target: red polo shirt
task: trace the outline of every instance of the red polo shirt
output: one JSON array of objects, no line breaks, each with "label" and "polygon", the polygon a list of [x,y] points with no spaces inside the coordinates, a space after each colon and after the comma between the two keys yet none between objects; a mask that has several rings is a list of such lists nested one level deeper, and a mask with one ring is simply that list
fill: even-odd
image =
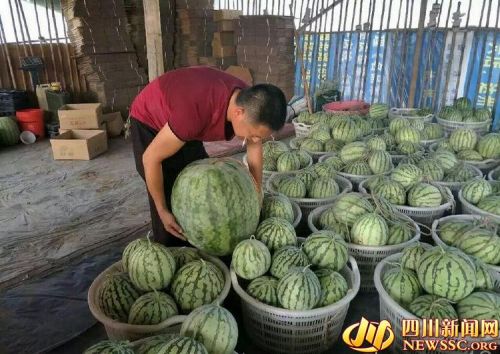
[{"label": "red polo shirt", "polygon": [[130,112],[131,116],[155,130],[159,131],[168,123],[170,128],[177,137],[183,141],[209,141],[228,140],[233,137],[232,127],[226,122],[227,109],[231,96],[235,89],[245,89],[248,85],[238,78],[219,70],[213,68],[197,66],[169,71],[148,84],[133,101]]}]

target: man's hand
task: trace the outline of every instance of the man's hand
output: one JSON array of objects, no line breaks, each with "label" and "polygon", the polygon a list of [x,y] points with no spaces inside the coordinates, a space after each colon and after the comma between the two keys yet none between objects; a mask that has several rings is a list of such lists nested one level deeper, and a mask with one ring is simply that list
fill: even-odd
[{"label": "man's hand", "polygon": [[165,210],[163,211],[158,211],[161,220],[164,226],[166,231],[178,238],[185,241],[186,239],[183,235],[183,231],[181,227],[177,224],[175,217],[171,212]]}]

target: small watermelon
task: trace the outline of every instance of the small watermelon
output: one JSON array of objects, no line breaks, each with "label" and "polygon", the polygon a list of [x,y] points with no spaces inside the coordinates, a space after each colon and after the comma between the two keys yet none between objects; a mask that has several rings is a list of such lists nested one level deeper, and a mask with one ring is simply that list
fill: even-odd
[{"label": "small watermelon", "polygon": [[178,313],[177,305],[170,295],[162,292],[156,291],[154,292],[147,293],[139,297],[133,304],[130,309],[130,312],[128,318],[128,323],[139,325],[152,325],[160,323],[173,316],[177,315]]},{"label": "small watermelon", "polygon": [[358,218],[354,223],[351,230],[351,242],[355,244],[370,246],[381,246],[387,244],[388,236],[388,227],[386,222],[383,217],[375,213],[366,213]]},{"label": "small watermelon", "polygon": [[457,319],[458,316],[453,306],[450,301],[444,298],[434,295],[430,295],[426,294],[418,297],[411,302],[408,307],[410,311],[420,318],[427,319],[438,319],[442,320],[447,319]]},{"label": "small watermelon", "polygon": [[269,250],[266,245],[252,236],[250,239],[242,241],[236,246],[232,256],[231,266],[237,275],[244,279],[251,280],[263,275],[268,271],[271,265],[271,255]]},{"label": "small watermelon", "polygon": [[341,270],[347,264],[348,258],[348,248],[346,243],[342,237],[331,231],[323,230],[311,234],[306,240],[303,245],[303,251],[312,264],[320,268],[328,268],[337,271]]},{"label": "small watermelon", "polygon": [[322,292],[320,282],[316,274],[307,267],[294,267],[287,272],[279,281],[277,288],[278,301],[283,308],[291,310],[309,310],[314,308],[320,301]]},{"label": "small watermelon", "polygon": [[306,254],[302,250],[301,248],[294,246],[286,246],[279,249],[273,254],[272,258],[272,262],[270,272],[275,278],[280,279],[293,267],[300,266],[306,266],[310,264],[310,262]]},{"label": "small watermelon", "polygon": [[418,183],[411,188],[408,192],[407,200],[409,205],[413,207],[437,207],[441,205],[443,201],[443,197],[438,187],[431,185],[427,183]]},{"label": "small watermelon", "polygon": [[126,323],[128,319],[130,309],[135,301],[139,298],[140,293],[134,286],[126,273],[117,273],[106,276],[106,277],[98,291],[98,303],[100,308],[104,313],[107,316],[120,322]]},{"label": "small watermelon", "polygon": [[133,348],[130,345],[128,341],[104,340],[86,349],[82,354],[134,354],[135,352]]},{"label": "small watermelon", "polygon": [[475,292],[457,302],[457,311],[459,319],[476,320],[491,320],[500,321],[500,294],[492,292],[478,291],[480,292]]},{"label": "small watermelon", "polygon": [[339,273],[331,269],[319,269],[315,271],[315,273],[319,280],[321,287],[321,297],[316,307],[322,307],[327,306],[336,302],[340,300],[345,297],[349,289],[347,282],[343,276]]},{"label": "small watermelon", "polygon": [[258,300],[266,304],[276,307],[278,306],[278,300],[276,290],[277,292],[278,279],[270,276],[262,276],[251,281],[247,288],[248,294]]},{"label": "small watermelon", "polygon": [[287,245],[297,245],[297,239],[296,232],[292,224],[291,224],[285,219],[275,217],[271,217],[263,221],[258,227],[256,231],[255,236],[258,240],[264,243],[271,252],[273,252]]},{"label": "small watermelon", "polygon": [[423,293],[423,290],[415,271],[398,266],[391,269],[384,273],[382,279],[382,283],[385,289],[392,298],[401,305],[405,307],[411,303],[415,299]]},{"label": "small watermelon", "polygon": [[425,252],[425,250],[420,242],[416,242],[416,243],[404,248],[403,252],[401,259],[401,265],[406,268],[416,271],[418,265],[421,257]]}]

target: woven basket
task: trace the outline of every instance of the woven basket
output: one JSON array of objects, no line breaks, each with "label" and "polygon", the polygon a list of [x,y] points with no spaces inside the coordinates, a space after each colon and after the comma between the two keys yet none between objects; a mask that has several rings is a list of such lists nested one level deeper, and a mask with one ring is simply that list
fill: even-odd
[{"label": "woven basket", "polygon": [[456,122],[450,121],[443,119],[436,115],[437,122],[442,126],[446,135],[452,134],[450,133],[459,128],[468,128],[474,130],[477,134],[482,135],[488,133],[492,122],[491,120],[484,122]]},{"label": "woven basket", "polygon": [[280,193],[276,192],[266,192],[265,195],[281,195],[287,198],[290,202],[292,206],[294,214],[294,220],[292,226],[293,224],[294,228],[297,228],[302,218],[302,212],[299,205],[294,201]]},{"label": "woven basket", "polygon": [[477,207],[465,199],[462,194],[462,190],[460,190],[458,194],[458,198],[459,202],[461,205],[462,212],[465,214],[471,214],[480,215],[488,218],[495,221],[500,222],[500,215],[492,214],[494,213],[487,212]]},{"label": "woven basket", "polygon": [[[451,209],[453,214],[455,209],[455,200],[453,195],[450,189],[444,186],[444,192],[443,196],[447,201],[441,205],[437,207],[429,208],[431,207],[413,207],[404,205],[394,205],[395,208],[400,212],[408,216],[415,221],[430,227],[435,219],[442,217],[447,210]],[[359,188],[360,192],[364,194],[370,194],[364,186],[366,180],[360,183]]]},{"label": "woven basket", "polygon": [[295,311],[274,307],[263,303],[248,295],[241,285],[235,272],[231,268],[231,278],[234,290],[239,296],[241,300],[243,316],[243,323],[246,331],[252,342],[266,352],[280,354],[317,354],[325,352],[336,342],[341,332],[350,303],[359,291],[360,283],[360,276],[356,261],[353,257],[349,257],[349,267],[345,266],[340,272],[347,281],[349,289],[346,296],[332,305],[306,311]]},{"label": "woven basket", "polygon": [[[403,243],[395,245],[377,246],[366,246],[348,243],[349,252],[357,261],[361,276],[361,292],[374,292],[375,288],[373,280],[373,275],[376,267],[379,262],[388,256],[402,251],[403,249],[420,240],[420,228],[412,219],[402,214],[408,221],[412,223],[416,231],[413,238]],[[319,231],[318,221],[323,212],[329,209],[332,205],[332,204],[320,207],[311,212],[308,217],[308,223],[309,229],[313,232]]]},{"label": "woven basket", "polygon": [[404,118],[410,120],[414,120],[421,121],[427,123],[433,122],[432,121],[435,115],[431,114],[430,114],[426,116],[418,116],[417,112],[418,110],[419,109],[411,108],[391,108],[389,111],[388,115],[390,119],[397,118]]},{"label": "woven basket", "polygon": [[292,119],[292,121],[294,128],[296,137],[307,137],[312,126],[307,124],[301,123],[297,121],[297,118]]},{"label": "woven basket", "polygon": [[[315,152],[304,149],[301,149],[307,152],[312,157],[314,161],[318,161],[319,159],[320,158],[326,154],[331,153],[326,151],[324,152]],[[299,149],[299,147],[296,142],[296,139],[298,138],[294,138],[290,140],[289,144],[292,149]]]},{"label": "woven basket", "polygon": [[[485,218],[479,215],[451,215],[438,219],[433,222],[431,232],[432,238],[436,244],[436,245],[441,246],[450,246],[443,242],[440,238],[438,234],[438,228],[440,223],[442,222],[455,220],[460,221],[477,221]],[[492,275],[495,282],[495,287],[500,287],[500,265],[493,265],[487,264],[491,271],[491,275]]]},{"label": "woven basket", "polygon": [[[403,340],[402,336],[403,330],[403,320],[418,320],[419,318],[399,305],[396,301],[392,299],[385,289],[382,284],[382,278],[385,273],[392,268],[396,267],[402,256],[402,252],[389,256],[378,264],[375,270],[374,277],[375,286],[379,295],[380,307],[380,318],[388,320],[390,323],[395,336],[395,340],[390,349],[391,353],[403,354],[411,352],[409,351],[403,351]],[[442,352],[438,351],[424,351],[428,354],[449,354],[453,353],[460,354],[473,354],[473,351],[463,351],[459,352],[451,351]],[[471,341],[477,341],[477,338],[465,338],[465,340]],[[492,341],[495,339],[487,338],[488,339],[482,338],[481,341]],[[425,244],[421,244],[426,248],[430,248],[432,246]],[[419,328],[423,328],[423,323],[419,322]],[[424,338],[428,340],[433,338]],[[408,338],[406,339],[410,340],[413,338]],[[494,340],[497,342],[498,338]]]},{"label": "woven basket", "polygon": [[500,166],[492,170],[488,173],[488,180],[493,181],[500,181]]},{"label": "woven basket", "polygon": [[[269,179],[274,175],[279,175],[284,173],[288,173],[289,172],[285,172],[267,171],[263,170],[262,181],[262,186],[266,186]],[[247,154],[244,154],[242,160],[243,164],[248,168]],[[314,162],[312,157],[310,156],[309,164],[304,168],[296,171],[299,171],[311,166]]]},{"label": "woven basket", "polygon": [[[103,324],[109,339],[116,340],[128,340],[132,341],[157,334],[168,333],[178,330],[179,326],[174,326],[184,321],[186,316],[180,315],[174,316],[156,325],[135,325],[126,323],[122,323],[112,319],[105,315],[99,306],[98,293],[101,286],[107,275],[124,272],[120,260],[101,273],[92,283],[88,292],[88,302],[91,313],[97,320]],[[223,273],[225,277],[225,285],[222,291],[214,301],[214,303],[222,304],[229,292],[231,287],[231,283],[229,271],[225,264],[218,258],[199,252],[200,256],[204,259],[209,261],[216,265]]]},{"label": "woven basket", "polygon": [[[298,204],[302,212],[303,217],[307,217],[311,211],[320,206],[330,204],[339,197],[339,196],[352,191],[352,185],[350,181],[345,178],[341,176],[336,176],[335,180],[339,186],[340,190],[340,193],[334,197],[321,199],[305,198],[288,198]],[[293,173],[286,174],[274,175],[268,180],[267,186],[267,190],[273,193],[278,193],[276,189],[276,183],[282,178],[287,176],[291,176],[296,175]]]}]

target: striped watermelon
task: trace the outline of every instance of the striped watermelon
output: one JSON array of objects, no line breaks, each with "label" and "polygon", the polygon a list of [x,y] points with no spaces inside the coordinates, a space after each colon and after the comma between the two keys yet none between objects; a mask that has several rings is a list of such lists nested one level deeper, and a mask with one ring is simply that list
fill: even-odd
[{"label": "striped watermelon", "polygon": [[445,140],[440,140],[440,141],[436,143],[434,150],[435,151],[441,150],[445,150],[453,152],[453,150],[450,144],[448,139],[443,139]]},{"label": "striped watermelon", "polygon": [[442,181],[444,178],[444,171],[440,165],[437,161],[431,158],[427,158],[420,161],[417,165],[422,171],[424,180],[437,181]]},{"label": "striped watermelon", "polygon": [[307,191],[306,186],[299,176],[294,177],[290,177],[281,179],[278,184],[277,189],[278,192],[283,194],[290,198],[305,198]]},{"label": "striped watermelon", "polygon": [[393,245],[398,244],[409,241],[411,239],[412,239],[415,233],[415,230],[411,228],[408,224],[399,222],[389,225],[389,233],[387,243],[389,245]]},{"label": "striped watermelon", "polygon": [[320,229],[328,230],[333,231],[339,235],[344,239],[348,238],[349,233],[349,229],[347,225],[342,223],[335,218],[334,208],[329,208],[320,215],[318,222]]},{"label": "striped watermelon", "polygon": [[389,179],[385,176],[381,175],[376,175],[368,178],[364,181],[363,182],[363,187],[368,191],[373,191],[377,185]]},{"label": "striped watermelon", "polygon": [[279,280],[277,288],[278,301],[283,308],[291,310],[309,310],[314,308],[319,302],[322,294],[320,281],[316,275],[307,267],[296,267],[291,269]]},{"label": "striped watermelon", "polygon": [[374,206],[364,197],[360,194],[354,193],[346,193],[346,194],[339,196],[334,203],[332,207],[333,212],[335,217],[340,223],[346,224],[351,227],[359,217],[363,215],[374,211]]},{"label": "striped watermelon", "polygon": [[388,227],[386,222],[383,217],[375,213],[366,213],[358,218],[354,223],[352,227],[350,237],[351,235],[350,241],[355,244],[370,246],[381,246],[387,244],[388,236]]},{"label": "striped watermelon", "polygon": [[326,128],[328,129],[319,129],[311,130],[309,134],[309,138],[314,139],[322,143],[323,144],[327,141],[331,139],[331,136],[329,131],[329,127]]},{"label": "striped watermelon", "polygon": [[382,283],[385,289],[392,299],[393,299],[401,305],[405,307],[423,293],[423,291],[416,273],[412,270],[398,266],[391,269],[384,273],[382,277]]},{"label": "striped watermelon", "polygon": [[147,340],[138,346],[138,348],[134,348],[136,354],[157,354],[166,343],[170,340],[178,336],[174,334],[163,334],[147,337]]},{"label": "striped watermelon", "polygon": [[485,211],[496,215],[500,215],[500,195],[491,195],[484,198],[478,202],[477,207]]},{"label": "striped watermelon", "polygon": [[466,97],[460,97],[456,99],[455,98],[454,105],[455,107],[462,110],[464,109],[471,108],[472,106],[472,104],[470,100]]},{"label": "striped watermelon", "polygon": [[316,139],[308,138],[304,140],[300,146],[300,149],[307,151],[314,152],[320,152],[324,151],[324,143]]},{"label": "striped watermelon", "polygon": [[238,242],[253,234],[259,222],[260,210],[260,198],[253,179],[245,166],[236,160],[229,158],[211,158],[192,162],[179,175],[175,181],[172,191],[172,211],[190,243],[196,247],[208,253],[221,256],[230,254]]},{"label": "striped watermelon", "polygon": [[387,117],[389,111],[389,107],[387,104],[383,103],[375,103],[370,106],[369,113],[370,118],[377,119],[382,119]]},{"label": "striped watermelon", "polygon": [[154,291],[154,292],[147,293],[139,297],[131,306],[128,318],[128,323],[139,325],[152,325],[160,323],[173,316],[177,315],[178,313],[177,305],[170,295],[166,294],[166,293]]},{"label": "striped watermelon", "polygon": [[271,306],[278,307],[277,288],[278,283],[278,279],[270,276],[262,276],[251,281],[247,288],[247,293],[251,296],[260,301]]},{"label": "striped watermelon", "polygon": [[126,323],[127,322],[130,309],[135,301],[139,298],[140,293],[134,286],[126,273],[118,273],[116,274],[112,274],[107,276],[98,290],[98,303],[100,308],[104,313],[107,316],[117,321]]},{"label": "striped watermelon", "polygon": [[423,149],[420,143],[416,143],[405,141],[402,142],[397,145],[397,152],[404,155],[410,155],[415,154],[421,151],[423,151]]},{"label": "striped watermelon", "polygon": [[370,150],[380,150],[385,151],[387,148],[386,144],[383,138],[378,136],[375,136],[370,138],[365,142]]},{"label": "striped watermelon", "polygon": [[496,235],[496,231],[476,227],[463,233],[455,243],[454,246],[460,249],[467,254],[475,257],[486,263],[495,265],[500,263],[500,237]]},{"label": "striped watermelon", "polygon": [[309,130],[309,136],[313,137],[312,134],[318,131],[324,131],[328,133],[330,132],[330,127],[328,123],[326,122],[319,122],[314,124],[313,124]]},{"label": "striped watermelon", "polygon": [[352,142],[345,145],[342,148],[339,155],[342,161],[346,164],[363,158],[369,155],[369,149],[366,143],[358,141],[356,142]]},{"label": "striped watermelon", "polygon": [[6,117],[0,117],[0,146],[9,146],[17,144],[19,140],[20,132],[17,123],[13,118],[4,116]]},{"label": "striped watermelon", "polygon": [[319,280],[321,287],[321,297],[316,307],[322,307],[327,306],[336,302],[340,300],[345,297],[349,289],[347,282],[343,276],[339,273],[331,269],[319,269],[315,271],[315,273]]},{"label": "striped watermelon", "polygon": [[128,272],[128,265],[130,260],[130,256],[142,243],[147,242],[148,242],[148,238],[139,238],[129,243],[125,248],[122,254],[122,267],[125,272]]},{"label": "striped watermelon", "polygon": [[162,245],[148,240],[148,242],[144,242],[139,244],[134,251],[130,254],[128,268],[128,273],[133,284],[137,288],[143,291],[161,290],[167,287],[171,282],[176,270],[176,261],[169,249]]},{"label": "striped watermelon", "polygon": [[337,156],[330,156],[323,161],[324,163],[329,165],[333,167],[336,171],[339,171],[343,169],[344,168],[344,164],[341,158]]},{"label": "striped watermelon", "polygon": [[339,151],[344,145],[344,143],[343,142],[332,139],[325,141],[324,144],[324,151],[331,152]]},{"label": "striped watermelon", "polygon": [[310,264],[310,262],[308,258],[301,248],[294,246],[286,246],[279,249],[273,254],[271,267],[269,272],[276,278],[280,279],[287,273],[290,268],[297,266],[306,266]]},{"label": "striped watermelon", "polygon": [[367,176],[372,174],[372,171],[368,163],[364,161],[359,160],[348,164],[344,171],[344,172],[352,175],[363,176]]},{"label": "striped watermelon", "polygon": [[236,274],[242,278],[245,279],[251,280],[263,275],[268,271],[271,265],[271,253],[265,244],[251,236],[250,239],[241,241],[235,248],[233,252],[231,265]]},{"label": "striped watermelon", "polygon": [[236,346],[238,338],[238,328],[237,323],[232,314],[226,309],[218,305],[205,305],[191,312],[183,323],[180,331],[181,335],[187,336],[193,338],[203,344],[209,354],[232,354]]},{"label": "striped watermelon", "polygon": [[389,132],[394,136],[396,135],[397,131],[398,131],[403,128],[408,127],[410,127],[410,124],[408,120],[404,118],[400,117],[398,117],[393,119],[392,119],[389,124]]},{"label": "striped watermelon", "polygon": [[402,253],[401,262],[402,267],[417,271],[416,270],[418,265],[420,261],[420,257],[425,253],[425,250],[420,242],[415,242],[417,243],[410,245],[412,246],[405,247]]},{"label": "striped watermelon", "polygon": [[440,149],[433,153],[431,157],[435,159],[445,172],[445,173],[451,170],[458,165],[459,162],[456,156],[453,152],[441,149]]},{"label": "striped watermelon", "polygon": [[425,125],[423,132],[427,135],[428,140],[432,140],[439,139],[444,137],[444,132],[442,126],[436,123],[430,123]]},{"label": "striped watermelon", "polygon": [[470,221],[466,220],[449,220],[447,221],[443,221],[439,223],[437,230],[439,237],[442,241],[448,245],[454,245],[456,241],[460,238],[463,233],[474,228],[474,225]]},{"label": "striped watermelon", "polygon": [[255,234],[256,238],[265,244],[270,251],[273,252],[287,245],[297,245],[297,238],[295,230],[292,224],[291,224],[285,219],[275,217],[271,217],[263,221],[258,227]]},{"label": "striped watermelon", "polygon": [[266,142],[262,144],[263,150],[263,156],[268,156],[274,160],[278,159],[281,154],[288,151],[289,149],[288,147],[284,142],[271,140]]},{"label": "striped watermelon", "polygon": [[427,116],[433,113],[433,112],[432,108],[428,107],[425,107],[417,110],[417,115],[423,117]]},{"label": "striped watermelon", "polygon": [[351,142],[356,140],[360,136],[358,128],[356,122],[349,118],[345,118],[336,121],[332,126],[331,134],[333,139],[338,140],[344,142]]},{"label": "striped watermelon", "polygon": [[295,219],[293,207],[290,201],[286,196],[282,195],[268,195],[264,197],[262,211],[262,219],[266,219],[272,217],[279,217],[284,219],[292,223]]},{"label": "striped watermelon", "polygon": [[478,259],[473,258],[474,263],[476,271],[476,289],[490,290],[494,290],[494,280],[489,267],[484,263]]},{"label": "striped watermelon", "polygon": [[472,292],[476,285],[475,267],[470,258],[463,252],[453,248],[447,248],[436,247],[426,251],[420,258],[420,262],[417,268],[417,273],[420,283],[427,293],[444,297],[452,301],[457,301],[464,298]]},{"label": "striped watermelon", "polygon": [[477,204],[480,200],[492,194],[493,190],[491,184],[482,178],[480,178],[471,180],[464,185],[462,189],[462,196],[469,202],[473,204]]},{"label": "striped watermelon", "polygon": [[421,120],[414,120],[410,122],[410,126],[420,131],[421,133],[424,130],[425,126],[424,122]]},{"label": "striped watermelon", "polygon": [[457,152],[464,150],[469,150],[474,149],[478,140],[477,134],[474,130],[467,128],[457,128],[450,134],[449,139],[450,144],[454,151]]},{"label": "striped watermelon", "polygon": [[104,340],[86,349],[82,354],[135,354],[134,349],[130,346],[128,341]]},{"label": "striped watermelon", "polygon": [[301,165],[301,163],[299,157],[294,152],[290,151],[281,154],[279,158],[277,160],[277,171],[282,172],[292,171],[300,169]]},{"label": "striped watermelon", "polygon": [[297,173],[297,176],[304,184],[306,187],[306,191],[310,189],[312,185],[313,182],[318,178],[318,174],[314,171],[313,167],[311,167]]},{"label": "striped watermelon", "polygon": [[314,164],[311,168],[311,169],[317,176],[318,177],[323,177],[334,178],[337,174],[336,170],[330,165],[326,163],[322,162]]},{"label": "striped watermelon", "polygon": [[184,265],[192,261],[200,259],[200,254],[199,256],[198,250],[195,249],[190,247],[180,247],[182,248],[171,249],[171,252],[176,262],[176,269],[179,269]]},{"label": "striped watermelon", "polygon": [[402,184],[396,181],[389,179],[384,179],[375,186],[373,190],[374,195],[381,197],[393,204],[400,205],[405,205],[406,199],[406,193],[405,189]]},{"label": "striped watermelon", "polygon": [[221,270],[214,264],[206,260],[200,259],[186,264],[176,273],[171,286],[171,292],[182,312],[186,313],[203,305],[210,303],[216,299],[223,290],[225,283],[225,277]]},{"label": "striped watermelon", "polygon": [[277,163],[276,159],[273,158],[268,156],[263,156],[263,170],[266,171],[277,171]]},{"label": "striped watermelon", "polygon": [[368,160],[368,164],[373,174],[382,174],[390,171],[393,167],[391,156],[387,151],[382,151],[378,150],[371,153],[371,154]]},{"label": "striped watermelon", "polygon": [[153,349],[147,354],[166,354],[170,353],[185,354],[208,354],[206,348],[199,342],[192,338],[180,336],[175,336],[164,343],[157,346]]},{"label": "striped watermelon", "polygon": [[406,163],[416,165],[426,158],[425,153],[422,151],[418,151],[417,153],[411,154],[402,159],[400,163]]},{"label": "striped watermelon", "polygon": [[339,194],[340,189],[337,183],[334,179],[327,177],[320,177],[313,182],[308,190],[307,194],[309,198],[318,199],[331,198]]},{"label": "striped watermelon", "polygon": [[480,138],[477,146],[477,150],[483,158],[488,159],[500,159],[500,133],[489,133]]},{"label": "striped watermelon", "polygon": [[300,168],[304,168],[308,166],[311,160],[311,158],[309,154],[306,151],[302,150],[294,150],[293,153],[296,154],[300,161]]},{"label": "striped watermelon", "polygon": [[491,120],[491,111],[487,108],[479,108],[475,110],[474,115],[474,116],[478,122],[483,122]]},{"label": "striped watermelon", "polygon": [[445,182],[465,182],[470,180],[476,177],[480,177],[483,175],[471,166],[471,165],[461,162],[456,166],[456,167],[448,171],[448,172],[444,179]]},{"label": "striped watermelon", "polygon": [[455,310],[450,301],[444,298],[434,295],[427,294],[418,297],[412,301],[409,305],[408,309],[414,314],[418,317],[424,319],[434,319],[445,320],[458,319],[458,316]]},{"label": "striped watermelon", "polygon": [[406,141],[406,142],[419,143],[421,139],[419,130],[416,129],[410,126],[406,127],[403,127],[396,132],[395,137],[396,142],[399,144]]},{"label": "striped watermelon", "polygon": [[387,148],[387,150],[392,150],[396,143],[394,136],[387,132],[385,132],[382,136],[383,139],[386,144]]},{"label": "striped watermelon", "polygon": [[457,311],[459,319],[476,320],[493,320],[500,321],[500,294],[492,292],[480,291],[479,292],[475,292],[460,300],[457,304]]},{"label": "striped watermelon", "polygon": [[483,158],[480,153],[474,150],[463,150],[457,153],[457,155],[458,159],[466,161],[481,161],[484,159]]},{"label": "striped watermelon", "polygon": [[437,207],[443,203],[443,197],[438,187],[431,185],[427,183],[419,183],[410,188],[408,192],[407,200],[409,205],[413,207]]},{"label": "striped watermelon", "polygon": [[342,237],[331,231],[324,230],[313,233],[308,237],[303,245],[303,251],[311,263],[313,265],[320,268],[327,268],[338,271],[346,266],[348,259],[348,248],[346,243]]},{"label": "striped watermelon", "polygon": [[390,177],[393,180],[400,183],[404,188],[408,188],[418,183],[422,180],[423,172],[420,168],[412,164],[407,164],[403,163],[398,165],[391,173]]}]

